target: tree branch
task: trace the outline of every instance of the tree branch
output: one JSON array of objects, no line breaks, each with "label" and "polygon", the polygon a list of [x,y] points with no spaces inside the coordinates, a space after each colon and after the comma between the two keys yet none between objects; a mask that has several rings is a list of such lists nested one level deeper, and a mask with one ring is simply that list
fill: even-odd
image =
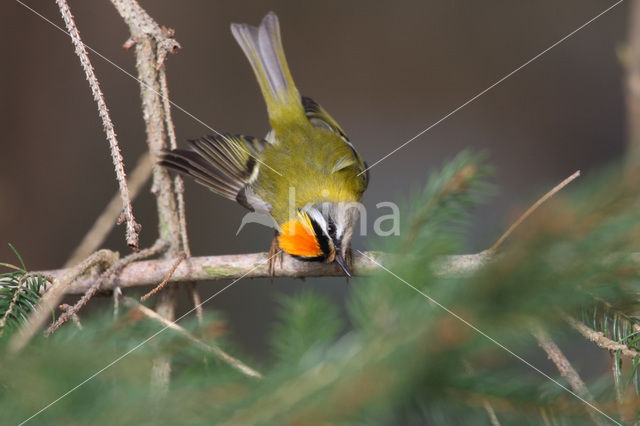
[{"label": "tree branch", "polygon": [[[267,262],[269,253],[252,253],[246,254],[195,257],[184,259],[171,276],[171,282],[181,282],[246,278],[270,278]],[[122,269],[119,273],[104,281],[101,290],[112,290],[116,287],[126,288],[140,286],[155,285],[167,277],[177,258],[172,259],[150,260],[131,263]],[[290,256],[283,256],[283,264],[276,269],[276,277],[300,278],[328,276],[344,277],[344,272],[334,265],[318,262],[302,262]],[[448,256],[437,262],[436,271],[441,276],[472,273],[488,263],[490,259],[484,251],[477,254]],[[354,276],[370,275],[379,270],[378,266],[366,256],[379,261],[385,256],[392,256],[378,252],[364,252],[365,256],[354,252],[353,267]],[[82,276],[69,286],[67,292],[71,294],[82,294],[99,278],[97,273]],[[66,273],[67,269],[32,272],[36,274],[46,274],[56,278]]]},{"label": "tree branch", "polygon": [[[173,37],[173,31],[159,26],[135,0],[110,0],[130,28],[131,38],[124,46],[136,45],[136,65],[141,92],[143,116],[145,123],[149,150],[153,159],[164,149],[168,148],[167,139],[167,131],[173,136],[173,125],[164,107],[168,95],[163,97],[161,93],[166,84],[166,77],[164,73],[164,60],[169,52],[176,52],[180,45]],[[183,242],[188,240],[181,233],[179,206],[171,177],[166,169],[155,166],[153,172],[153,180],[152,191],[156,197],[160,239],[170,244],[164,258],[172,258],[182,252],[188,252],[188,248],[183,246]],[[152,378],[154,388],[160,396],[167,394],[170,375],[170,366],[168,358],[160,356],[154,360]],[[159,294],[156,307],[157,312],[168,320],[173,320],[175,312],[175,299],[173,286],[169,286],[167,290]],[[164,94],[169,92],[164,88]]]},{"label": "tree branch", "polygon": [[233,357],[225,352],[217,346],[205,342],[197,338],[187,330],[172,321],[168,320],[162,316],[131,298],[125,297],[123,300],[126,305],[137,310],[149,318],[154,320],[167,327],[181,334],[206,352],[213,354],[217,358],[221,360],[247,376],[255,378],[263,378],[262,374],[248,366],[241,361]]},{"label": "tree branch", "polygon": [[640,355],[640,352],[630,348],[627,345],[619,343],[606,337],[602,332],[596,331],[590,328],[581,322],[568,315],[565,315],[565,320],[575,329],[586,338],[594,343],[601,348],[613,351],[620,351],[622,356],[632,359]]},{"label": "tree branch", "polygon": [[120,151],[113,124],[110,117],[107,106],[98,81],[90,61],[84,44],[81,39],[66,0],[55,0],[58,6],[73,44],[75,48],[75,52],[79,58],[83,69],[92,91],[93,97],[98,107],[99,115],[102,120],[104,129],[110,146],[111,154],[119,186],[123,209],[123,213],[126,220],[126,236],[127,244],[136,251],[138,249],[139,233],[142,226],[136,222],[133,214],[129,192],[126,181],[123,160]]},{"label": "tree branch", "polygon": [[109,266],[115,263],[119,257],[118,253],[103,249],[94,253],[78,265],[68,269],[63,270],[64,272],[56,276],[52,284],[40,300],[35,311],[30,315],[28,320],[12,338],[8,346],[9,353],[14,354],[20,351],[29,341],[50,315],[52,310],[55,309],[73,281],[79,276],[83,274],[94,266],[99,264]]},{"label": "tree branch", "polygon": [[[575,392],[583,398],[593,404],[595,403],[593,397],[586,386],[584,382],[563,353],[553,340],[552,340],[544,330],[538,329],[532,333],[538,342],[539,346],[544,350],[550,360],[553,362],[560,373],[567,381],[573,390]],[[590,408],[585,406],[586,411],[596,425],[605,425],[595,411]]]},{"label": "tree branch", "polygon": [[46,334],[49,335],[59,328],[63,324],[77,314],[78,311],[83,308],[86,304],[101,288],[104,281],[110,278],[126,265],[138,260],[144,259],[158,254],[165,250],[168,245],[162,240],[157,240],[153,246],[133,253],[115,262],[103,273],[97,278],[91,286],[87,288],[83,295],[75,304],[64,311],[55,322],[47,329]]},{"label": "tree branch", "polygon": [[640,0],[633,0],[630,5],[629,22],[628,43],[622,57],[627,72],[625,89],[626,89],[627,133],[627,141],[628,145],[627,154],[627,161],[631,166],[636,167],[640,164]]}]

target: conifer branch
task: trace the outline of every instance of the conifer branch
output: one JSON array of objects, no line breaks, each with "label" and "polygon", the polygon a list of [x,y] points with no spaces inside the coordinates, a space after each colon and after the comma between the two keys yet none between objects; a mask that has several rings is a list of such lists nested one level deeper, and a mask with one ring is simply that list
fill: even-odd
[{"label": "conifer branch", "polygon": [[640,352],[630,348],[626,345],[612,340],[605,336],[602,332],[596,331],[587,326],[583,323],[568,315],[565,315],[565,320],[576,330],[586,338],[594,343],[601,348],[611,351],[619,351],[622,356],[632,359],[640,356]]},{"label": "conifer branch", "polygon": [[195,344],[206,352],[213,354],[215,357],[228,364],[238,371],[250,377],[261,379],[263,377],[261,373],[248,366],[241,361],[225,352],[217,346],[200,340],[187,330],[174,322],[168,320],[154,311],[139,303],[135,300],[124,296],[123,300],[126,305],[135,309],[143,314],[147,317],[179,333]]},{"label": "conifer branch", "polygon": [[97,78],[92,65],[89,59],[85,46],[81,39],[68,5],[66,0],[55,0],[58,6],[75,49],[75,53],[79,58],[92,92],[94,100],[97,104],[100,118],[101,118],[106,136],[110,146],[111,154],[120,190],[120,194],[122,202],[123,214],[126,220],[126,236],[127,244],[134,250],[138,250],[139,233],[141,229],[141,225],[136,222],[133,213],[129,191],[126,180],[123,159],[121,154],[113,124]]},{"label": "conifer branch", "polygon": [[103,249],[94,253],[82,262],[71,268],[65,269],[63,273],[55,277],[53,282],[49,288],[40,300],[34,313],[30,316],[28,320],[11,339],[8,347],[9,353],[15,354],[27,345],[31,339],[44,323],[49,316],[51,311],[57,307],[64,294],[68,292],[68,288],[75,279],[96,265],[111,266],[118,260],[118,253]]},{"label": "conifer branch", "polygon": [[[560,374],[567,380],[573,391],[589,402],[595,404],[593,397],[584,382],[557,345],[548,335],[544,330],[540,329],[532,332],[539,345],[545,352],[550,360],[554,363]],[[600,416],[593,410],[589,407],[585,406],[586,411],[596,425],[606,425],[601,420]]]}]

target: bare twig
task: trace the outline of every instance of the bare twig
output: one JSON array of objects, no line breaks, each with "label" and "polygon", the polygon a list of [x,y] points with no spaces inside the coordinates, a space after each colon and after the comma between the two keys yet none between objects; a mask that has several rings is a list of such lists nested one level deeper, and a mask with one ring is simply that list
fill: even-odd
[{"label": "bare twig", "polygon": [[86,273],[89,269],[98,264],[107,265],[113,265],[118,259],[118,253],[107,250],[101,250],[94,253],[82,262],[75,266],[67,269],[61,274],[54,278],[54,281],[37,305],[36,309],[26,322],[12,338],[9,344],[9,353],[15,354],[21,350],[30,340],[37,331],[44,323],[49,316],[51,311],[56,307],[72,282],[79,276]]},{"label": "bare twig", "polygon": [[[494,409],[492,405],[486,397],[481,397],[482,404],[488,416],[492,426],[500,426],[500,423],[498,419]],[[463,364],[468,374],[472,374],[475,372],[468,361],[464,361]]]},{"label": "bare twig", "polygon": [[493,407],[487,399],[483,399],[483,406],[489,417],[492,426],[501,426],[494,409]]},{"label": "bare twig", "polygon": [[624,61],[627,70],[626,85],[627,136],[628,149],[627,152],[627,161],[631,166],[636,167],[640,164],[640,1],[635,0],[630,3],[629,21],[628,44],[625,50]]},{"label": "bare twig", "polygon": [[119,316],[120,299],[122,295],[122,291],[119,287],[115,287],[113,290],[113,318],[115,319]]},{"label": "bare twig", "polygon": [[[99,248],[115,224],[122,211],[122,203],[120,193],[114,195],[114,196],[75,250],[66,263],[64,267],[68,267],[77,263]],[[151,175],[152,167],[152,161],[149,154],[145,153],[140,158],[135,168],[128,178],[128,186],[130,199],[134,200]]]},{"label": "bare twig", "polygon": [[123,162],[112,121],[98,81],[91,64],[84,44],[81,39],[68,5],[66,0],[56,0],[67,29],[75,48],[75,51],[80,60],[83,69],[92,91],[93,97],[98,107],[99,115],[102,120],[104,129],[110,146],[111,154],[119,186],[123,212],[126,219],[126,236],[127,244],[135,250],[138,249],[139,234],[141,227],[135,220],[132,209],[130,197],[125,176],[125,172]]},{"label": "bare twig", "polygon": [[[166,132],[165,127],[170,118],[166,116],[161,91],[161,78],[164,71],[164,63],[167,53],[176,51],[181,46],[173,39],[173,31],[158,25],[135,0],[111,0],[119,13],[129,27],[132,41],[124,45],[130,47],[134,42],[136,49],[136,64],[141,93],[143,114],[147,136],[147,143],[152,156],[154,157],[167,147]],[[169,247],[165,255],[166,259],[174,257],[179,253],[186,251],[182,244],[183,240],[176,197],[171,178],[167,170],[161,167],[155,167],[153,171],[153,180],[152,191],[156,197],[159,227],[159,238],[169,243]],[[161,356],[153,360],[152,376],[153,388],[161,395],[167,394],[170,374],[170,364],[167,358]],[[174,319],[175,301],[173,289],[170,285],[168,290],[160,294],[157,301],[157,312],[169,320]]]},{"label": "bare twig", "polygon": [[575,329],[586,338],[594,343],[601,348],[613,351],[619,351],[622,356],[632,359],[640,355],[640,352],[630,348],[627,345],[619,343],[608,338],[601,332],[593,330],[581,322],[570,316],[565,315],[565,320]]},{"label": "bare twig", "polygon": [[190,281],[186,283],[188,292],[191,298],[191,301],[195,309],[197,319],[199,324],[202,325],[204,320],[203,308],[201,298],[199,293],[197,289],[197,285],[195,281]]},{"label": "bare twig", "polygon": [[152,247],[135,252],[112,264],[105,272],[101,274],[85,292],[83,296],[78,300],[74,306],[66,310],[59,317],[47,330],[46,334],[49,335],[59,328],[63,324],[67,321],[81,309],[85,306],[88,301],[98,292],[105,281],[115,276],[123,267],[136,261],[157,255],[166,249],[168,244],[162,240],[157,240]]},{"label": "bare twig", "polygon": [[615,353],[610,351],[611,365],[611,371],[613,378],[615,392],[616,398],[616,403],[618,412],[621,418],[623,418],[623,413],[624,391],[623,386],[620,380],[620,374],[619,370],[621,367],[621,358],[617,357]]},{"label": "bare twig", "polygon": [[218,347],[200,340],[187,330],[180,326],[174,322],[168,320],[154,311],[148,308],[128,296],[122,299],[126,305],[138,310],[146,316],[162,324],[166,327],[178,332],[205,351],[212,354],[219,359],[233,367],[233,368],[250,377],[259,378],[263,377],[261,373],[249,367],[241,361],[228,354]]},{"label": "bare twig", "polygon": [[520,224],[530,216],[537,208],[554,195],[579,176],[580,176],[580,169],[553,188],[538,200],[525,211],[507,230],[494,244],[489,250],[494,253]]},{"label": "bare twig", "polygon": [[[78,314],[75,312],[71,314],[70,315],[70,316],[72,320],[81,331],[83,328],[80,321]],[[74,308],[70,305],[66,304],[63,304],[59,306],[59,309],[64,312],[66,312]]]},{"label": "bare twig", "polygon": [[[187,258],[191,258],[191,253],[186,224],[186,213],[184,195],[184,183],[182,177],[177,173],[174,178],[174,190],[176,197],[180,227],[180,233],[182,241],[182,248]],[[161,61],[159,71],[159,76],[167,134],[169,139],[169,145],[171,149],[177,149],[177,143],[174,126],[171,114],[171,105],[168,88],[167,79],[164,61]],[[196,281],[187,283],[187,291],[191,299],[196,310],[196,315],[199,323],[202,324],[204,315],[200,296],[198,292]],[[158,55],[160,57],[165,50],[161,50]]]},{"label": "bare twig", "polygon": [[140,301],[146,301],[148,298],[164,288],[168,283],[174,273],[176,269],[182,261],[186,258],[186,254],[182,253],[175,262],[169,271],[165,279],[159,284],[150,291],[141,297]]},{"label": "bare twig", "polygon": [[[544,330],[539,329],[532,332],[538,342],[539,346],[543,349],[551,361],[553,362],[560,373],[567,381],[575,393],[576,393],[586,400],[593,404],[594,400],[584,382],[563,353],[553,340],[548,335]],[[585,407],[588,414],[594,423],[600,425],[605,425],[592,409]]]}]

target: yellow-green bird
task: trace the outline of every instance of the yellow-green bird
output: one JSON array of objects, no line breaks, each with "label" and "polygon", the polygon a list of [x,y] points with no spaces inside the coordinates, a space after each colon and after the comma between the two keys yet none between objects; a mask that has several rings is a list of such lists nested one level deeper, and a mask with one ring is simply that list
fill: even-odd
[{"label": "yellow-green bird", "polygon": [[[270,215],[278,229],[272,245],[271,254],[277,253],[277,248],[304,261],[335,262],[349,276],[350,245],[355,225],[359,217],[357,205],[368,184],[367,167],[337,122],[318,104],[310,98],[301,96],[294,83],[283,51],[278,19],[274,12],[269,12],[258,27],[245,24],[231,24],[231,31],[251,64],[267,106],[271,130],[264,139],[226,133],[213,135],[189,141],[191,149],[166,151],[162,156],[160,164],[190,176],[219,195],[236,201],[249,210]],[[273,274],[274,261],[270,265]]]}]

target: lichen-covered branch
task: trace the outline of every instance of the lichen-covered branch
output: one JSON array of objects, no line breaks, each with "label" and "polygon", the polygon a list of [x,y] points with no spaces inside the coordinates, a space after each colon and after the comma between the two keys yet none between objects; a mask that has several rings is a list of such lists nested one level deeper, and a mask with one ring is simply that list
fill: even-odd
[{"label": "lichen-covered branch", "polygon": [[[193,257],[182,261],[171,276],[171,282],[181,282],[246,278],[270,278],[268,267],[268,253],[250,253],[246,254]],[[141,286],[156,285],[167,277],[171,269],[176,264],[176,259],[161,259],[135,262],[128,265],[110,279],[105,280],[101,286],[101,290],[111,290],[117,287],[123,288]],[[343,277],[345,273],[335,265],[316,262],[304,262],[285,255],[281,267],[279,261],[275,277],[284,277],[299,278],[328,276]],[[482,252],[474,255],[456,255],[448,256],[437,262],[435,266],[437,273],[443,276],[472,273],[486,264],[490,259]],[[392,255],[375,252],[364,252],[364,256],[354,252],[353,267],[353,276],[369,276],[380,269],[371,259],[379,261],[384,257],[391,257]],[[98,278],[98,274],[85,274],[68,287],[68,293],[83,294]],[[33,272],[56,277],[66,274],[66,269]]]},{"label": "lichen-covered branch", "polygon": [[133,213],[129,192],[125,176],[124,165],[113,124],[110,117],[109,112],[92,65],[89,59],[84,43],[82,42],[78,31],[66,0],[56,0],[67,29],[75,48],[75,52],[79,58],[92,92],[94,100],[97,103],[99,115],[102,121],[106,136],[110,146],[111,154],[119,186],[123,209],[123,213],[126,220],[126,239],[129,246],[136,250],[138,249],[139,234],[141,227],[135,220]]},{"label": "lichen-covered branch", "polygon": [[601,348],[613,351],[619,351],[622,356],[632,359],[634,359],[638,356],[640,356],[640,352],[630,348],[626,345],[610,339],[601,332],[592,329],[581,322],[570,316],[566,315],[565,320],[576,330],[586,338],[594,343]]}]

